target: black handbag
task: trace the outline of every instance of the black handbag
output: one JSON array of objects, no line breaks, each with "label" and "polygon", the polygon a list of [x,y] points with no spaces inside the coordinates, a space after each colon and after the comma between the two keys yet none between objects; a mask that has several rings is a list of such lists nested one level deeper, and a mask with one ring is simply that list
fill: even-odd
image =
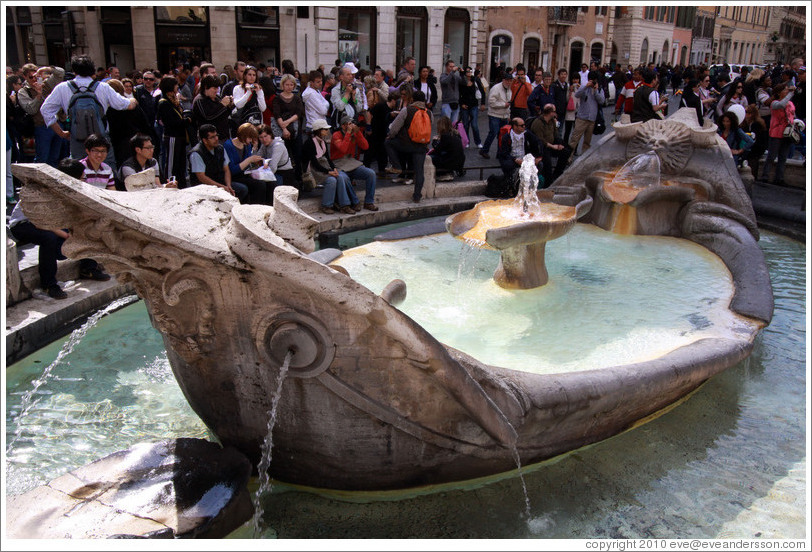
[{"label": "black handbag", "polygon": [[604,133],[606,129],[606,126],[602,109],[599,107],[593,130],[593,134],[599,135]]}]

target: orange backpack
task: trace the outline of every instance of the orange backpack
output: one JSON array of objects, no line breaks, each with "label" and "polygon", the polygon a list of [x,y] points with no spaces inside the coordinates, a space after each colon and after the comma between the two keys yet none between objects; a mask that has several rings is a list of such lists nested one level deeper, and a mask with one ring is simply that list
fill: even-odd
[{"label": "orange backpack", "polygon": [[426,109],[418,107],[413,116],[408,129],[408,134],[411,141],[422,144],[428,144],[431,139],[431,121]]}]

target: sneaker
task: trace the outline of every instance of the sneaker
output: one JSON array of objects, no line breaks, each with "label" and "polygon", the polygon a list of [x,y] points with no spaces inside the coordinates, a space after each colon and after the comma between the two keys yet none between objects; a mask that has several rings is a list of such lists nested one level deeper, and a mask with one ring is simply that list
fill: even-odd
[{"label": "sneaker", "polygon": [[476,147],[481,150],[482,148],[482,144],[476,144]]},{"label": "sneaker", "polygon": [[79,274],[79,278],[84,279],[88,279],[98,281],[107,281],[111,279],[111,276],[100,269],[100,268],[96,267],[89,270],[81,270]]},{"label": "sneaker", "polygon": [[403,177],[395,177],[391,179],[393,183],[400,184],[404,183],[409,179],[407,179]]},{"label": "sneaker", "polygon": [[321,213],[328,214],[334,214],[335,210],[328,206],[320,206],[319,210]]},{"label": "sneaker", "polygon": [[349,215],[355,214],[355,211],[352,206],[348,205],[346,206],[341,207],[340,212],[346,214],[351,214]]},{"label": "sneaker", "polygon": [[480,148],[479,155],[482,157],[486,159],[490,159],[490,155],[485,151],[481,149]]},{"label": "sneaker", "polygon": [[67,295],[58,284],[54,284],[48,288],[47,293],[51,298],[59,300],[66,299]]},{"label": "sneaker", "polygon": [[364,203],[363,208],[370,211],[377,211],[380,209],[373,203]]},{"label": "sneaker", "polygon": [[397,175],[402,174],[403,171],[401,169],[397,169],[393,167],[387,167],[385,168],[385,172]]},{"label": "sneaker", "polygon": [[362,204],[359,202],[351,206],[354,212],[358,212],[361,211],[362,208]]}]

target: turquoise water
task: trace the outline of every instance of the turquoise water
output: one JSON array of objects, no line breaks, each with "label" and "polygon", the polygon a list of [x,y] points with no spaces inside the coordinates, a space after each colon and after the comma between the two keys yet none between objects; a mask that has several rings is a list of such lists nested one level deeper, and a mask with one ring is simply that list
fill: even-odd
[{"label": "turquoise water", "polygon": [[[806,282],[804,245],[764,231],[761,242],[770,266],[776,301],[773,323],[758,336],[751,358],[711,379],[685,403],[644,426],[540,466],[525,475],[531,509],[531,519],[526,519],[524,495],[518,478],[409,498],[367,495],[340,500],[279,486],[263,500],[265,536],[284,538],[582,538],[598,537],[679,538],[752,537],[803,538],[805,534],[806,456]],[[207,438],[207,431],[185,402],[167,364],[160,336],[151,326],[141,302],[103,319],[38,389],[38,401],[23,424],[21,438],[8,454],[6,494],[19,494],[79,466],[140,441],[182,436]],[[7,436],[15,433],[20,398],[55,357],[61,342],[7,368],[6,407]],[[251,534],[241,529],[234,537]]]}]

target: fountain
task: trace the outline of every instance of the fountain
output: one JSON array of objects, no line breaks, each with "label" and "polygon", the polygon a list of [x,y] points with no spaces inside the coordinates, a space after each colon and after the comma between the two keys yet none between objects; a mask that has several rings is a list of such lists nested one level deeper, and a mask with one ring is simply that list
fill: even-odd
[{"label": "fountain", "polygon": [[515,200],[492,200],[477,204],[474,208],[448,217],[446,227],[448,232],[475,247],[500,250],[500,263],[494,274],[494,281],[505,289],[529,289],[545,285],[549,279],[544,260],[546,243],[564,235],[572,228],[578,216],[586,213],[591,205],[591,198],[584,199],[577,207],[555,204],[549,200],[553,194],[544,194],[545,203],[541,203],[537,192],[538,176],[533,155],[529,153],[523,160],[519,174],[521,186]]},{"label": "fountain", "polygon": [[[514,449],[525,466],[619,434],[667,408],[712,377],[748,356],[756,334],[771,320],[773,304],[770,284],[752,212],[737,174],[712,181],[713,194],[705,201],[684,187],[677,196],[661,191],[656,212],[667,215],[661,223],[642,217],[635,232],[684,237],[708,248],[727,265],[735,288],[726,308],[739,319],[728,333],[693,340],[648,359],[578,372],[539,374],[489,365],[439,342],[434,336],[388,301],[403,292],[376,294],[342,271],[309,257],[317,222],[297,209],[295,189],[279,187],[272,208],[239,204],[230,195],[202,187],[121,194],[92,188],[42,165],[18,165],[13,169],[24,182],[22,207],[29,218],[38,225],[74,228],[62,250],[70,257],[97,257],[120,281],[131,282],[146,303],[152,323],[162,334],[173,371],[190,405],[223,444],[233,446],[258,464],[277,382],[289,350],[293,353],[278,398],[270,473],[276,480],[322,488],[352,490],[402,489],[483,477],[515,469]],[[594,192],[595,174],[623,164],[636,154],[654,150],[668,173],[675,172],[673,158],[659,136],[695,132],[689,122],[677,118],[652,132],[656,143],[636,152],[612,133],[565,172],[548,203],[569,207],[569,220],[580,217],[599,226],[605,204],[587,211],[589,201],[600,203]],[[678,158],[685,161],[680,178],[699,178],[703,164],[717,162],[724,154],[716,143],[691,142]],[[511,232],[497,228],[484,232],[483,241],[509,245],[538,242],[538,228],[531,229],[532,239],[491,239]],[[533,228],[532,196],[523,196],[519,228]],[[594,155],[592,150],[605,150],[611,159]],[[536,267],[544,256],[534,255]]]}]

